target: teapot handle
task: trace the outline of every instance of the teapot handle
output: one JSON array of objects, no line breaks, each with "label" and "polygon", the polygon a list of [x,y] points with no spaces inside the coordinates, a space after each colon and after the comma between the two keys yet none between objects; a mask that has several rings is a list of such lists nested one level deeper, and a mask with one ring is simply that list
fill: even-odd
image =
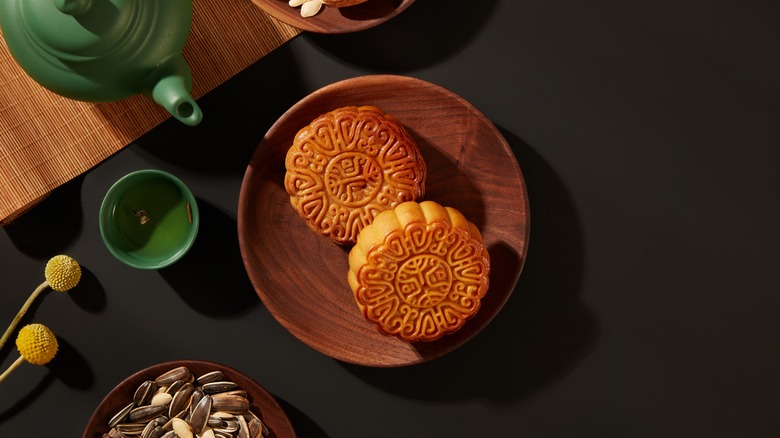
[{"label": "teapot handle", "polygon": [[70,15],[78,15],[87,12],[93,5],[93,0],[53,0],[55,7],[63,13]]}]

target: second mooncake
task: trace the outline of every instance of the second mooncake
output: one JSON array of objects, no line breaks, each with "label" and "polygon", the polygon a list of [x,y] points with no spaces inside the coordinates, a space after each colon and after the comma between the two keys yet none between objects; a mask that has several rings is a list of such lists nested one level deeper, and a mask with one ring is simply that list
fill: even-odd
[{"label": "second mooncake", "polygon": [[363,230],[349,255],[348,282],[363,316],[369,321],[375,323],[380,332],[407,341],[431,341],[458,330],[476,314],[489,286],[490,260],[479,230],[456,209],[442,206],[432,201],[402,203],[393,210],[380,213],[374,222]]},{"label": "second mooncake", "polygon": [[354,244],[362,228],[371,223],[376,215],[403,202],[420,199],[424,193],[426,167],[416,143],[396,119],[373,106],[350,106],[337,109],[320,116],[298,132],[286,156],[286,172],[284,184],[292,205],[311,229],[343,245]]}]

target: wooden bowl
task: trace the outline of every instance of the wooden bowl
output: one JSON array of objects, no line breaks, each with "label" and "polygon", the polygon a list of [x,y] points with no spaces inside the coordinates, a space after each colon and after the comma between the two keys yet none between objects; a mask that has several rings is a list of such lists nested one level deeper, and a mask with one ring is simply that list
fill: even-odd
[{"label": "wooden bowl", "polygon": [[[318,351],[342,361],[369,366],[388,367],[416,364],[439,357],[458,348],[484,328],[500,310],[513,291],[525,260],[529,228],[529,205],[524,181],[516,159],[502,135],[486,117],[464,99],[434,84],[413,78],[389,75],[374,75],[355,78],[331,84],[307,96],[291,108],[271,127],[252,157],[241,187],[238,210],[239,241],[245,267],[259,297],[278,321],[297,338]],[[297,131],[325,112],[347,105],[374,105],[399,120],[417,142],[428,169],[424,198],[457,209],[480,229],[491,259],[490,287],[479,311],[462,329],[432,342],[409,343],[382,334],[361,315],[347,280],[349,247],[343,247],[312,231],[294,209],[284,188],[285,156]]]},{"label": "wooden bowl", "polygon": [[196,360],[183,360],[161,363],[144,369],[125,379],[106,395],[93,413],[83,434],[83,438],[99,438],[110,429],[107,425],[110,418],[122,408],[132,401],[134,392],[140,384],[147,380],[152,380],[171,369],[181,366],[187,366],[196,377],[210,371],[218,370],[223,372],[224,379],[237,383],[239,387],[247,392],[252,412],[259,416],[270,431],[269,437],[285,438],[290,437],[296,437],[295,431],[285,413],[273,396],[253,380],[233,368],[213,362]]},{"label": "wooden bowl", "polygon": [[336,8],[324,6],[316,16],[304,18],[300,14],[300,7],[294,8],[288,5],[288,0],[252,0],[254,4],[273,17],[296,28],[315,33],[330,34],[340,34],[360,31],[374,27],[390,19],[399,14],[414,2],[414,0],[369,0],[364,3],[344,8]]}]

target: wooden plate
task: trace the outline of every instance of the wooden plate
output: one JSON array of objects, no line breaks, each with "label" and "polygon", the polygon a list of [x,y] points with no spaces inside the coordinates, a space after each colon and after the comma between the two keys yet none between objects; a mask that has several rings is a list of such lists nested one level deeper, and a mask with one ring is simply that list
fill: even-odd
[{"label": "wooden plate", "polygon": [[[388,367],[415,364],[439,357],[459,347],[485,327],[500,310],[514,289],[525,259],[529,227],[529,208],[525,184],[517,161],[503,136],[487,118],[464,99],[432,83],[403,76],[375,75],[345,80],[325,87],[311,94],[292,107],[272,126],[255,152],[244,176],[238,205],[238,227],[240,246],[245,266],[258,295],[275,318],[297,338],[319,351],[339,360],[369,366]],[[370,105],[379,107],[402,122],[418,144],[428,169],[425,198],[459,210],[480,229],[491,258],[490,288],[477,315],[459,331],[433,342],[409,343],[380,334],[374,325],[363,319],[347,282],[349,248],[340,246],[310,230],[291,205],[283,184],[285,173],[285,156],[297,131],[325,112],[346,105]]]},{"label": "wooden plate", "polygon": [[316,33],[331,34],[340,34],[360,31],[374,27],[396,16],[412,4],[415,0],[370,0],[364,3],[344,8],[336,8],[324,6],[316,16],[304,18],[300,14],[300,7],[294,8],[288,5],[288,0],[252,0],[254,4],[273,17],[296,28]]},{"label": "wooden plate", "polygon": [[110,429],[107,426],[109,419],[125,406],[132,401],[135,390],[146,380],[152,380],[171,369],[181,366],[187,366],[196,377],[210,371],[219,370],[223,372],[225,379],[237,383],[239,387],[247,392],[251,407],[251,411],[260,417],[270,431],[269,437],[284,438],[297,436],[286,414],[271,394],[253,380],[234,369],[227,366],[208,361],[188,360],[161,363],[144,369],[128,377],[107,394],[92,415],[84,432],[83,438],[99,438]]}]

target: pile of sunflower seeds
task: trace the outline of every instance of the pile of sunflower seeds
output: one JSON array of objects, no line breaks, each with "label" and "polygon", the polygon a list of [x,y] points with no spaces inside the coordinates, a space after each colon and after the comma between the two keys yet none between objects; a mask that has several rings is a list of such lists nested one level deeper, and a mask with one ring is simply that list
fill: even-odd
[{"label": "pile of sunflower seeds", "polygon": [[172,369],[153,380],[144,381],[134,393],[133,400],[110,419],[108,425],[110,431],[103,434],[103,438],[127,438],[131,437],[154,438],[260,438],[269,436],[269,431],[257,415],[251,412],[246,391],[240,389],[236,383],[224,380],[222,371],[211,371],[196,378],[188,368],[183,366]]}]

